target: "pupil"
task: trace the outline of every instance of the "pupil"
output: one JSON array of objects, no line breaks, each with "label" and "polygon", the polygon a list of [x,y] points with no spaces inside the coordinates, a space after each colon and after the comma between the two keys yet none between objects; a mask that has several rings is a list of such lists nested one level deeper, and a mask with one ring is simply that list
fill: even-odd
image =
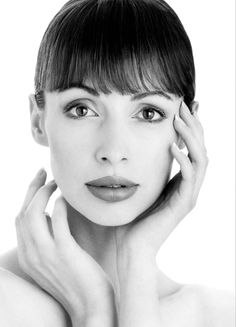
[{"label": "pupil", "polygon": [[[86,114],[88,111],[88,109],[82,106],[77,106],[76,109],[76,114],[77,112],[78,116],[82,116],[86,115]],[[84,109],[85,112],[83,112]]]},{"label": "pupil", "polygon": [[149,119],[149,120],[153,118],[154,116],[154,110],[152,109],[147,109],[143,111],[143,116],[145,119]]}]

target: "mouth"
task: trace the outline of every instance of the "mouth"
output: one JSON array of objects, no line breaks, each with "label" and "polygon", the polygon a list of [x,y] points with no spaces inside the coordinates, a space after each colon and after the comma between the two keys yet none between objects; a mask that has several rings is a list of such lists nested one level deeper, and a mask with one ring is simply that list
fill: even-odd
[{"label": "mouth", "polygon": [[109,202],[117,202],[125,200],[129,198],[135,194],[138,188],[139,184],[133,182],[124,178],[117,176],[105,176],[107,177],[100,178],[89,182],[84,184],[88,187],[88,190],[96,197],[104,201]]}]

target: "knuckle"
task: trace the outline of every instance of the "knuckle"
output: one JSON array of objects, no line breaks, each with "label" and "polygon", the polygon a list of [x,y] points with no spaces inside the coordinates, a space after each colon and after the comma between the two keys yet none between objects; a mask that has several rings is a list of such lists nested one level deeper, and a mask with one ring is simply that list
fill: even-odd
[{"label": "knuckle", "polygon": [[204,153],[201,157],[200,159],[199,157],[199,162],[200,166],[205,167],[208,165],[208,158]]},{"label": "knuckle", "polygon": [[192,198],[193,199],[189,200],[188,205],[188,212],[191,212],[194,208],[196,204],[196,201]]},{"label": "knuckle", "polygon": [[18,214],[15,218],[15,227],[17,227],[18,228],[20,224],[21,216],[19,215]]},{"label": "knuckle", "polygon": [[191,210],[196,206],[197,200],[194,198],[192,198],[191,205]]},{"label": "knuckle", "polygon": [[196,121],[195,121],[201,133],[204,135],[204,129],[201,122],[199,122],[201,121],[197,119]]},{"label": "knuckle", "polygon": [[194,169],[190,169],[189,174],[189,179],[192,183],[194,181],[196,177],[196,173]]},{"label": "knuckle", "polygon": [[23,220],[24,220],[25,216],[25,212],[22,212],[18,213],[18,214],[15,218],[15,227],[17,227],[18,228]]},{"label": "knuckle", "polygon": [[27,220],[27,224],[32,222],[31,216],[32,218],[33,211],[30,205],[29,206],[22,217],[23,220]]},{"label": "knuckle", "polygon": [[206,169],[208,165],[209,161],[208,157],[206,156],[204,156],[201,162],[202,165],[204,169]]}]

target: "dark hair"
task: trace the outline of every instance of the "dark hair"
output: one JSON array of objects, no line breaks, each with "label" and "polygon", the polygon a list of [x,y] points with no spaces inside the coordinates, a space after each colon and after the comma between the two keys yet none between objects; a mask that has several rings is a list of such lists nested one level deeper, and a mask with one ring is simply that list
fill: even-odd
[{"label": "dark hair", "polygon": [[35,87],[36,99],[40,108],[44,107],[44,91],[60,91],[90,82],[98,92],[109,93],[114,89],[122,94],[141,92],[140,90],[160,89],[182,97],[189,108],[195,96],[195,71],[191,43],[182,24],[173,9],[163,0],[70,0],[63,6],[50,23],[42,39],[37,60],[35,79]]}]

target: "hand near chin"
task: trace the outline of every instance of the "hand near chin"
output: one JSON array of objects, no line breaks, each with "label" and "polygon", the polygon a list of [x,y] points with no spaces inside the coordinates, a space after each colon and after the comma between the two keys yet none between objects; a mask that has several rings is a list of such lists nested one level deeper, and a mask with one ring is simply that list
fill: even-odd
[{"label": "hand near chin", "polygon": [[180,109],[180,120],[174,120],[174,126],[177,132],[185,143],[188,150],[188,157],[174,145],[171,146],[171,153],[180,165],[180,170],[168,183],[160,196],[153,205],[139,216],[131,223],[117,228],[116,232],[118,247],[118,252],[121,258],[127,256],[136,256],[139,260],[141,254],[143,257],[154,259],[158,251],[163,243],[181,220],[194,208],[205,174],[208,162],[204,140],[203,129],[198,117],[196,115],[192,115],[186,105],[183,103]]},{"label": "hand near chin", "polygon": [[70,232],[67,220],[66,201],[61,197],[57,198],[51,219],[44,211],[51,195],[56,189],[56,185],[53,180],[45,185],[46,175],[45,171],[42,174],[38,174],[31,183],[27,193],[21,210],[15,221],[18,245],[18,258],[21,268],[28,274],[45,290],[57,300],[62,305],[72,318],[76,320],[76,327],[79,322],[84,326],[84,319],[90,317],[91,319],[99,313],[100,316],[111,308],[113,299],[113,289],[105,273],[99,264],[85,251],[76,243]]}]

